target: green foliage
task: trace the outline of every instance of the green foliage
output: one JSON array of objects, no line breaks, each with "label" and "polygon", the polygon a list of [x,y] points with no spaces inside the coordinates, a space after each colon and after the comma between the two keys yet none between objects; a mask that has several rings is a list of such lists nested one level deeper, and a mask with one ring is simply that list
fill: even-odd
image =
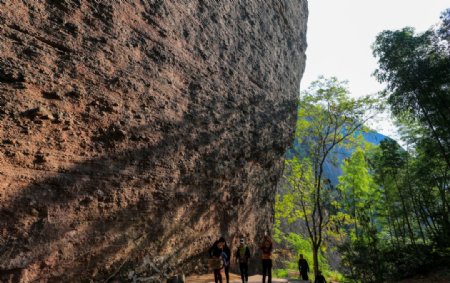
[{"label": "green foliage", "polygon": [[351,247],[348,244],[341,247],[341,251],[344,255],[342,264],[352,271],[347,276],[347,278],[356,282],[382,282],[395,280],[399,280],[417,275],[423,275],[428,273],[438,266],[448,266],[450,263],[450,253],[444,249],[437,250],[428,245],[409,245],[396,248],[388,247],[383,247],[374,249],[366,245],[355,245]]},{"label": "green foliage", "polygon": [[[290,273],[294,273],[298,271],[298,259],[300,254],[302,254],[309,264],[313,262],[313,251],[311,241],[299,234],[291,232],[287,233],[280,232],[280,237],[277,242],[288,249],[293,252],[290,257],[286,258],[284,264],[286,268],[280,269],[275,269],[276,277],[281,278],[288,278]],[[344,278],[339,272],[331,270],[329,266],[328,262],[325,256],[320,256],[319,261],[320,267],[324,275],[330,278]],[[278,195],[276,200],[280,200],[280,196]]]},{"label": "green foliage", "polygon": [[[385,95],[402,129],[403,138],[412,146],[406,150],[390,139],[381,142],[379,147],[369,146],[355,132],[365,129],[364,124],[378,108],[373,105],[378,101],[367,97],[357,100],[348,97],[345,85],[334,78],[317,80],[302,96],[298,113],[296,139],[303,151],[285,161],[285,168],[275,206],[275,240],[291,251],[291,255],[285,258],[285,268],[277,271],[279,276],[286,276],[297,269],[298,254],[302,253],[316,272],[320,268],[327,277],[339,278],[340,282],[381,282],[415,274],[436,264],[448,262],[450,257],[447,249],[450,245],[449,167],[445,145],[450,126],[445,128],[443,114],[448,115],[439,103],[443,103],[440,95],[449,95],[442,78],[436,79],[437,74],[431,75],[416,74],[417,80],[426,80],[418,84],[427,84],[429,79],[435,79],[427,88],[419,89],[410,72],[421,70],[438,72],[445,60],[444,47],[435,47],[438,42],[435,31],[416,36],[411,28],[396,32],[385,32],[377,40],[375,53],[380,56],[380,67],[377,73],[378,78],[388,83]],[[355,148],[351,157],[343,162],[342,172],[337,190],[323,177],[324,163],[338,159],[334,155],[336,147]],[[347,279],[330,269],[325,255],[330,253],[324,243],[325,239],[339,243],[343,269]],[[413,50],[419,58],[408,58]],[[424,63],[431,64],[423,69],[416,66]],[[449,77],[446,85],[450,85]]]},{"label": "green foliage", "polygon": [[273,276],[276,278],[288,278],[289,276],[289,269],[274,269],[273,272]]},{"label": "green foliage", "polygon": [[380,110],[376,106],[377,99],[370,96],[355,99],[348,96],[349,92],[346,86],[346,82],[340,82],[334,77],[328,79],[321,77],[317,81],[313,82],[306,92],[303,92],[301,97],[296,128],[296,137],[299,143],[304,144],[309,157],[313,165],[317,166],[322,159],[327,157],[336,145],[352,147],[354,144],[350,143],[356,138],[353,134],[359,129],[362,129],[364,123],[374,115],[374,110]]},{"label": "green foliage", "polygon": [[333,270],[329,270],[327,271],[323,271],[323,274],[326,279],[327,277],[327,282],[332,282],[349,283],[353,281],[348,280],[344,275],[337,271]]},{"label": "green foliage", "polygon": [[448,40],[449,10],[443,14],[443,25],[438,31],[430,30],[417,35],[412,27],[394,31],[384,31],[378,35],[373,46],[374,55],[378,58],[379,68],[375,71],[375,75],[379,81],[388,84],[384,93],[392,111],[400,120],[419,123],[428,135],[434,139],[448,165],[450,165],[449,155],[450,151],[450,133],[449,129],[450,123],[450,49],[447,40]]},{"label": "green foliage", "polygon": [[[313,258],[311,242],[306,238],[305,238],[298,234],[294,233],[289,233],[287,237],[286,236],[286,240],[290,248],[296,251],[295,258],[296,259],[298,259],[300,254],[303,254],[304,257],[310,264],[313,260]],[[322,262],[321,268],[325,268],[326,269],[327,264],[326,259],[322,258],[321,259],[321,264]]]},{"label": "green foliage", "polygon": [[364,282],[382,282],[388,279],[397,279],[403,276],[410,276],[425,270],[441,261],[448,260],[444,256],[440,256],[438,261],[432,247],[441,252],[449,245],[448,236],[448,196],[445,192],[448,181],[448,168],[443,158],[436,154],[431,154],[436,147],[427,148],[426,138],[418,141],[413,155],[405,151],[393,140],[383,140],[378,148],[365,153],[361,150],[356,150],[350,159],[344,162],[340,185],[343,201],[342,210],[356,219],[353,225],[346,225],[345,229],[352,235],[340,248],[343,258],[342,265],[347,268],[347,277]]},{"label": "green foliage", "polygon": [[351,235],[340,247],[347,276],[351,279],[363,282],[382,282],[410,276],[429,270],[440,264],[448,265],[450,255],[447,251],[450,244],[449,168],[450,122],[450,48],[449,40],[450,8],[441,15],[442,22],[437,28],[418,34],[411,28],[394,31],[385,31],[379,34],[373,47],[379,66],[375,73],[379,81],[387,84],[383,93],[401,129],[402,139],[408,143],[407,151],[392,140],[383,140],[378,148],[355,151],[351,158],[345,161],[339,187],[343,203],[339,208],[339,212],[349,216],[352,221],[346,223],[342,222],[340,227]]},{"label": "green foliage", "polygon": [[352,229],[349,229],[352,240],[366,241],[369,242],[373,241],[372,236],[375,229],[375,218],[377,214],[376,205],[380,199],[380,194],[378,186],[374,182],[372,177],[369,173],[368,165],[366,161],[365,154],[361,148],[357,148],[348,160],[344,160],[342,167],[343,173],[339,178],[339,185],[338,187],[341,192],[342,200],[342,212],[348,214],[352,222]]},{"label": "green foliage", "polygon": [[[282,197],[277,197],[275,227],[275,238],[278,242],[283,240],[282,226],[302,223],[306,228],[304,234],[308,239],[312,256],[310,263],[314,268],[314,273],[318,272],[319,266],[323,269],[328,269],[323,257],[320,256],[320,252],[325,249],[323,242],[324,234],[337,237],[342,236],[332,230],[339,218],[344,218],[338,211],[339,204],[336,200],[336,192],[332,190],[329,181],[324,178],[324,165],[327,160],[336,160],[335,147],[353,147],[356,142],[361,142],[359,137],[355,133],[363,128],[364,122],[368,120],[373,114],[377,100],[370,97],[355,99],[349,97],[345,82],[340,82],[335,78],[326,79],[322,77],[311,85],[307,91],[303,93],[299,105],[298,118],[296,128],[296,140],[306,150],[285,161],[285,169],[281,187]],[[290,233],[285,240],[297,249],[306,243]]]},{"label": "green foliage", "polygon": [[450,8],[449,8],[442,13],[440,19],[441,17],[442,22],[437,31],[438,32],[438,36],[443,40],[446,40],[448,45],[450,46]]}]

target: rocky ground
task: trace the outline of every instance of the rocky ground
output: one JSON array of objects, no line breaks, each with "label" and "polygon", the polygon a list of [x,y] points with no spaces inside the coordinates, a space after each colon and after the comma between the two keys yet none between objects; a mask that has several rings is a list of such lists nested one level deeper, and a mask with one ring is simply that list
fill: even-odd
[{"label": "rocky ground", "polygon": [[[450,283],[450,269],[446,268],[439,268],[425,275],[415,277],[406,279],[400,281],[390,282],[393,283]],[[214,282],[213,275],[211,274],[206,274],[204,275],[197,275],[191,276],[186,278],[186,283],[210,283]],[[292,278],[294,279],[273,279],[273,282],[282,282],[303,283],[307,283],[307,281],[303,281],[298,279]],[[262,282],[262,276],[260,275],[249,276],[249,283],[258,283]],[[230,274],[230,283],[240,283],[242,282],[239,275],[235,274]],[[327,280],[327,282],[332,283],[339,283],[337,282]]]},{"label": "rocky ground", "polygon": [[306,0],[278,1],[148,0],[48,0],[42,1],[0,0],[0,282],[99,282],[108,279],[157,281],[183,270],[198,272],[205,271],[204,252],[218,236],[225,235],[232,246],[242,234],[254,243],[272,224],[275,185],[281,172],[283,153],[292,140],[300,81],[305,61],[307,5]]}]

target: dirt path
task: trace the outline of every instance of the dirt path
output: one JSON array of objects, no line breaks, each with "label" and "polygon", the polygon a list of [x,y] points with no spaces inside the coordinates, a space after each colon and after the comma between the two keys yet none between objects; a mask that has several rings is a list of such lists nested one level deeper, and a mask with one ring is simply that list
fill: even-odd
[{"label": "dirt path", "polygon": [[[186,283],[214,283],[214,279],[212,274],[206,274],[208,275],[203,275],[191,276],[186,278]],[[262,281],[262,276],[260,275],[257,275],[249,277],[249,283],[261,283]],[[234,274],[230,274],[230,283],[240,283],[242,282],[239,275]],[[293,283],[302,283],[307,281],[295,281],[284,279],[277,279],[273,278],[272,281],[274,283],[290,282]]]},{"label": "dirt path", "polygon": [[[441,268],[434,271],[434,272],[423,277],[418,277],[406,279],[397,282],[400,283],[450,283],[450,269],[446,268]],[[213,274],[207,274],[205,275],[200,275],[187,277],[186,280],[187,283],[214,283]],[[307,283],[307,281],[301,281],[297,279],[272,279],[272,283],[280,283],[284,282],[297,283]],[[262,283],[262,275],[256,275],[249,277],[249,283]],[[240,277],[236,274],[230,274],[230,283],[241,283]]]}]

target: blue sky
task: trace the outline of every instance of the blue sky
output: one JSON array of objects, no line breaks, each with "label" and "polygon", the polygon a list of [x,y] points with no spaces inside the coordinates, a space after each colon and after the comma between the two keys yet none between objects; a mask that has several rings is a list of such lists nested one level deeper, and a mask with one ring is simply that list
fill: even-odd
[{"label": "blue sky", "polygon": [[[342,80],[348,80],[351,96],[359,96],[378,92],[382,87],[371,74],[377,67],[376,60],[372,54],[371,46],[377,34],[384,30],[400,29],[406,26],[412,26],[418,31],[424,31],[437,23],[441,12],[450,6],[450,0],[309,0],[308,38],[307,60],[305,73],[301,83],[301,90],[305,88],[320,75],[335,76]],[[396,132],[387,114],[372,122],[371,126],[382,133],[394,137]]]}]

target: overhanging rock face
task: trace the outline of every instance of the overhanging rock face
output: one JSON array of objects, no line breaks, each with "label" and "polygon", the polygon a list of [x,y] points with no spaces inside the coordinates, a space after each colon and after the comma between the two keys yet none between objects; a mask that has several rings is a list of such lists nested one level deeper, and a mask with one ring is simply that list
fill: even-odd
[{"label": "overhanging rock face", "polygon": [[0,281],[85,282],[117,278],[122,282],[146,278],[149,282],[180,272],[204,272],[204,251],[221,234],[234,244],[240,235],[246,235],[253,246],[263,231],[271,227],[275,186],[281,171],[282,157],[293,136],[299,86],[305,63],[307,0],[230,1],[196,0],[88,0],[0,1]]}]

